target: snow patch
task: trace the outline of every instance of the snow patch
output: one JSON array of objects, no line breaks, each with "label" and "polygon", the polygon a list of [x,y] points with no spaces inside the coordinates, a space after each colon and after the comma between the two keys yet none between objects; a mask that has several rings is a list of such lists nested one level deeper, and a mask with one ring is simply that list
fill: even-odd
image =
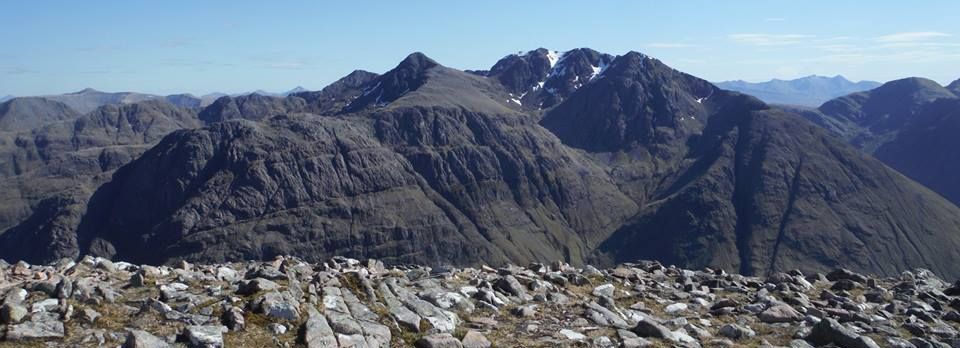
[{"label": "snow patch", "polygon": [[589,79],[589,80],[593,80],[595,78],[599,76],[604,72],[605,72],[609,65],[609,63],[601,59],[598,66],[593,66],[591,65],[592,70],[593,70]]},{"label": "snow patch", "polygon": [[552,51],[548,51],[547,56],[547,58],[549,62],[550,68],[553,68],[560,60],[563,55],[565,55],[565,52]]}]

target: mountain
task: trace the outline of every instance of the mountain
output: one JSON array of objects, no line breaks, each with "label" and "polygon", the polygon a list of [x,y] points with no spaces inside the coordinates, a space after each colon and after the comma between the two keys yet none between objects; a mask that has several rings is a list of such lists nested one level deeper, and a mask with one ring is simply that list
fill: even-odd
[{"label": "mountain", "polygon": [[8,95],[0,97],[0,103],[5,102],[14,98],[16,98],[15,97],[11,95]]},{"label": "mountain", "polygon": [[853,94],[829,101],[816,110],[804,111],[809,119],[821,120],[816,123],[838,134],[855,146],[875,156],[886,164],[944,196],[956,204],[960,204],[960,184],[955,179],[960,173],[960,167],[955,165],[954,151],[947,150],[960,145],[955,137],[960,119],[960,98],[934,81],[920,78],[909,78],[889,82],[873,90]]},{"label": "mountain", "polygon": [[282,96],[287,96],[303,92],[307,92],[309,91],[305,88],[301,86],[297,86],[297,87],[282,93]]},{"label": "mountain", "polygon": [[826,116],[853,126],[851,131],[844,135],[851,143],[871,153],[883,142],[895,136],[898,131],[911,121],[924,104],[940,98],[957,98],[953,93],[934,81],[921,78],[906,78],[886,83],[874,90],[847,95],[824,103],[818,110]]},{"label": "mountain", "polygon": [[27,130],[39,127],[45,124],[76,118],[79,114],[75,111],[65,104],[41,98],[31,97],[25,97],[21,98],[14,98],[0,104],[0,132],[19,131]]},{"label": "mountain", "polygon": [[201,107],[205,107],[211,104],[221,97],[228,96],[228,94],[215,92],[217,93],[214,93],[206,94],[200,97],[201,101]]},{"label": "mountain", "polygon": [[[21,190],[48,187],[26,183],[9,192],[10,213],[0,212],[8,227],[0,236],[3,258],[46,261],[88,254],[140,263],[266,259],[288,254],[315,261],[335,255],[378,258],[393,264],[507,264],[562,259],[578,264],[652,258],[692,268],[711,267],[760,276],[788,270],[824,271],[840,265],[861,271],[891,275],[920,266],[954,278],[960,274],[952,262],[960,257],[960,208],[790,110],[771,107],[756,98],[722,89],[635,51],[616,57],[578,48],[562,54],[543,49],[505,58],[484,74],[448,68],[421,53],[412,54],[381,75],[357,72],[318,92],[300,93],[284,98],[255,95],[223,97],[195,115],[161,113],[173,121],[170,132],[154,145],[154,131],[127,138],[104,132],[94,138],[116,139],[146,151],[103,166],[80,194],[29,201],[19,197],[45,197]],[[36,134],[61,134],[41,130],[4,143],[15,153],[50,144]],[[19,181],[37,177],[38,170],[16,172],[19,163],[9,165]],[[39,169],[64,171],[76,165],[62,162],[55,166],[41,161]],[[108,149],[75,149],[86,157]],[[47,156],[37,154],[19,157],[35,162]]]},{"label": "mountain", "polygon": [[43,98],[60,102],[83,114],[90,112],[99,107],[106,105],[115,105],[130,104],[149,100],[164,99],[172,104],[182,107],[191,108],[199,107],[202,103],[200,99],[188,94],[180,94],[168,96],[161,96],[132,92],[102,92],[91,88],[87,88],[78,92],[58,95],[53,95],[41,96]]},{"label": "mountain", "polygon": [[765,82],[753,83],[740,80],[732,81],[716,82],[717,86],[724,89],[736,91],[755,96],[768,103],[817,107],[828,100],[838,97],[875,88],[882,84],[878,82],[870,81],[851,82],[842,76],[827,77],[812,75],[806,77],[790,80],[775,79]]}]

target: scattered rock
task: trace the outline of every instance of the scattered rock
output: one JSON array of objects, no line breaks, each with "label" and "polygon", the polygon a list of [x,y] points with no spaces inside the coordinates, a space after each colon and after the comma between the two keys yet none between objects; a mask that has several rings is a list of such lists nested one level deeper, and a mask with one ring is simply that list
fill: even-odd
[{"label": "scattered rock", "polygon": [[28,339],[45,339],[60,338],[64,337],[65,331],[63,323],[56,320],[47,320],[43,321],[29,321],[9,326],[7,331],[6,340],[17,341]]},{"label": "scattered rock", "polygon": [[573,340],[580,341],[584,340],[588,337],[583,334],[572,330],[566,329],[560,329],[559,334],[569,340]]},{"label": "scattered rock", "polygon": [[483,334],[475,330],[471,330],[466,333],[461,341],[463,348],[488,348],[492,346],[492,344]]},{"label": "scattered rock", "polygon": [[187,326],[184,330],[184,334],[191,348],[223,348],[223,331],[227,328],[220,326]]},{"label": "scattered rock", "polygon": [[448,333],[442,333],[438,334],[434,334],[425,336],[415,342],[415,346],[418,348],[463,348],[462,343],[450,334]]},{"label": "scattered rock", "polygon": [[779,304],[770,307],[759,314],[758,317],[762,322],[771,323],[779,323],[800,321],[803,319],[803,315],[790,306],[785,304]]},{"label": "scattered rock", "polygon": [[631,331],[641,337],[659,338],[673,341],[677,340],[673,332],[664,326],[649,320],[640,320],[637,324]]},{"label": "scattered rock", "polygon": [[173,347],[162,339],[152,334],[142,330],[132,329],[128,329],[127,337],[122,348],[162,348]]},{"label": "scattered rock", "polygon": [[810,333],[806,338],[806,340],[818,346],[829,344],[835,344],[842,348],[879,348],[879,346],[869,337],[859,335],[850,330],[832,318],[825,318],[815,325]]},{"label": "scattered rock", "polygon": [[27,309],[19,304],[13,303],[5,303],[0,309],[0,322],[7,324],[15,324],[21,322],[28,313]]},{"label": "scattered rock", "polygon": [[734,339],[738,339],[752,337],[756,336],[756,332],[747,327],[742,326],[735,324],[725,324],[718,331],[720,335],[730,338]]}]

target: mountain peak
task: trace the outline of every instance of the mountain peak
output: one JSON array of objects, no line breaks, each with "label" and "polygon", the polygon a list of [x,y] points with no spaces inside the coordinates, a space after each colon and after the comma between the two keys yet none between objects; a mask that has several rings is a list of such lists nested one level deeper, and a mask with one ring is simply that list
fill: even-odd
[{"label": "mountain peak", "polygon": [[410,54],[403,60],[398,65],[396,69],[403,68],[411,68],[415,70],[424,70],[439,65],[438,63],[421,52],[415,52]]},{"label": "mountain peak", "polygon": [[361,95],[344,108],[344,112],[354,112],[370,106],[383,106],[399,98],[408,92],[416,90],[426,82],[428,70],[441,65],[421,52],[413,52],[404,59],[393,69],[371,81],[363,91]]},{"label": "mountain peak", "polygon": [[950,90],[959,97],[960,97],[960,79],[957,79],[948,85],[947,88]]},{"label": "mountain peak", "polygon": [[102,92],[93,88],[87,87],[89,88],[85,88],[77,92],[71,93],[68,94],[85,94],[102,93]]},{"label": "mountain peak", "polygon": [[952,97],[953,93],[948,90],[935,81],[929,79],[918,77],[910,77],[888,82],[875,89],[873,92],[880,94],[890,93],[894,93],[898,95],[909,95],[914,98],[927,99],[931,100],[943,97]]}]

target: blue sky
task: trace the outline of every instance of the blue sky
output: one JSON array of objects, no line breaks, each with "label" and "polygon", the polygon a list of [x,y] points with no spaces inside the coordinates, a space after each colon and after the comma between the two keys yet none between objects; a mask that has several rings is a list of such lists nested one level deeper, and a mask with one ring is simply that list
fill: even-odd
[{"label": "blue sky", "polygon": [[713,81],[739,79],[754,81],[816,74],[883,81],[910,76],[923,76],[945,83],[960,78],[960,26],[956,21],[960,1],[791,1],[783,0],[745,1],[327,1],[40,1],[8,1],[0,5],[0,43],[0,96],[64,93],[90,87],[108,91],[136,91],[164,94],[183,92],[202,94],[217,91],[232,93],[254,90],[283,91],[299,85],[316,90],[357,68],[383,73],[412,51],[422,51],[444,65],[462,69],[486,69],[506,54],[542,47],[558,50],[587,47],[618,55],[634,49],[658,58],[676,68]]}]

